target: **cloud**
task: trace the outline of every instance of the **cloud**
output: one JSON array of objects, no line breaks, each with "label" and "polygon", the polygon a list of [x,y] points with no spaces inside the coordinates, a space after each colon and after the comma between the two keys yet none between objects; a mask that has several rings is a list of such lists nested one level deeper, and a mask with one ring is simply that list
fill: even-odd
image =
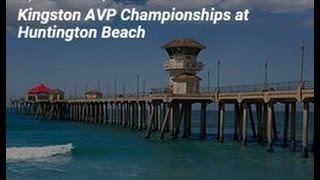
[{"label": "cloud", "polygon": [[246,8],[259,10],[266,11],[274,13],[295,12],[300,12],[312,9],[314,8],[314,0],[259,0],[225,0],[219,4],[219,8],[220,7],[224,9],[242,9]]},{"label": "cloud", "polygon": [[104,2],[101,0],[62,0],[64,1],[59,1],[58,5],[57,3],[58,8],[62,8],[66,10],[73,10],[82,11],[86,11],[90,8],[116,8],[120,6],[115,1],[111,0],[105,0],[105,2]]},{"label": "cloud", "polygon": [[224,9],[232,10],[243,9],[253,9],[271,12],[273,13],[275,12],[279,13],[280,12],[299,12],[315,8],[314,7],[314,0],[147,0],[146,4],[145,4],[147,8],[155,9],[156,8],[160,9],[167,8],[176,7],[182,9],[198,9],[196,8],[215,6]]},{"label": "cloud", "polygon": [[145,3],[147,9],[159,9],[170,8],[175,7],[181,9],[186,9],[190,10],[199,8],[213,6],[223,1],[221,0],[180,0],[149,0]]}]

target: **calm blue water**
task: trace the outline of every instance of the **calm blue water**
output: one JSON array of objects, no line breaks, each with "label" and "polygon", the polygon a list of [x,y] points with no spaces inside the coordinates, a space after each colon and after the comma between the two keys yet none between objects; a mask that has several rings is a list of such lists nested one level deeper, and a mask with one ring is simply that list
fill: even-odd
[{"label": "calm blue water", "polygon": [[[268,179],[273,180],[288,179],[292,180],[299,179],[303,180],[314,179],[314,159],[313,154],[309,152],[309,158],[300,158],[300,152],[292,153],[287,150],[275,145],[273,154],[266,152],[265,147],[251,142],[246,146],[233,143],[231,134],[227,135],[225,143],[219,144],[215,142],[213,133],[217,122],[209,119],[216,115],[212,112],[208,112],[208,129],[209,137],[203,141],[198,140],[198,123],[194,120],[198,118],[198,112],[193,112],[193,135],[191,139],[183,139],[171,140],[167,134],[164,141],[158,140],[158,135],[153,133],[151,139],[143,139],[144,133],[133,130],[112,127],[104,125],[93,125],[57,120],[44,120],[13,114],[7,112],[6,127],[6,147],[24,147],[57,145],[71,143],[75,146],[71,153],[43,158],[24,160],[6,160],[6,179],[78,179],[172,179],[176,180],[195,179]],[[227,112],[226,132],[232,132],[232,112]],[[310,126],[313,127],[313,115],[311,113]],[[310,141],[313,134],[313,128],[310,128]],[[281,136],[281,122],[278,127]],[[281,114],[277,113],[277,117],[281,118]],[[251,133],[249,128],[247,133]]]}]

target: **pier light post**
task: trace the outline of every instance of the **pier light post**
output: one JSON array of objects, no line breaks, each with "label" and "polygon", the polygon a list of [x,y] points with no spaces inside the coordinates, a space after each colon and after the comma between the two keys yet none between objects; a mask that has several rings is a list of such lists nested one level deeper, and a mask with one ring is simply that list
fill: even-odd
[{"label": "pier light post", "polygon": [[110,84],[108,84],[107,87],[107,94],[109,98],[110,96]]},{"label": "pier light post", "polygon": [[264,79],[264,87],[266,90],[267,87],[267,83],[268,71],[268,67],[269,65],[267,60],[264,65],[265,72]]},{"label": "pier light post", "polygon": [[217,63],[217,91],[219,94],[220,90],[220,60],[218,60]]},{"label": "pier light post", "polygon": [[145,80],[143,80],[143,97],[145,94]]},{"label": "pier light post", "polygon": [[304,50],[305,52],[305,48],[304,45],[305,47],[304,43],[302,43],[301,48],[301,65],[300,69],[301,67],[300,72],[300,80],[301,86],[303,86],[304,76],[304,63],[305,59],[304,61],[305,57],[304,59],[305,54]]},{"label": "pier light post", "polygon": [[114,92],[116,98],[117,96],[117,79],[114,79]]},{"label": "pier light post", "polygon": [[123,90],[122,95],[125,96],[125,83],[122,83],[122,92]]},{"label": "pier light post", "polygon": [[76,100],[77,97],[77,87],[76,85],[74,91],[75,95],[74,96]]},{"label": "pier light post", "polygon": [[208,82],[207,81],[208,84],[208,92],[209,94],[210,86],[210,71],[208,69],[208,80],[207,78]]},{"label": "pier light post", "polygon": [[137,96],[139,96],[139,78],[140,78],[138,73],[137,78]]}]

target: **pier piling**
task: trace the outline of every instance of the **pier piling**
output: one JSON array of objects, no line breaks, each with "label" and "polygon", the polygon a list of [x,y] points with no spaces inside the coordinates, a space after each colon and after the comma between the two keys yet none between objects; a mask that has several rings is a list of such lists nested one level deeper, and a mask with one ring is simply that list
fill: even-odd
[{"label": "pier piling", "polygon": [[303,114],[303,118],[302,135],[302,157],[308,157],[308,132],[309,116],[309,104],[308,102],[304,102]]},{"label": "pier piling", "polygon": [[273,140],[272,136],[273,124],[273,111],[272,107],[273,105],[272,103],[268,103],[267,106],[267,111],[268,113],[267,118],[268,116],[267,121],[267,138],[268,142],[267,147],[267,151],[272,152],[273,152],[272,144]]},{"label": "pier piling", "polygon": [[248,108],[247,103],[243,103],[242,112],[243,112],[242,116],[243,114],[242,123],[242,144],[245,145],[246,145],[247,141],[247,110]]},{"label": "pier piling", "polygon": [[290,150],[293,152],[295,152],[296,148],[296,104],[297,103],[293,102],[291,104],[291,115],[290,132]]},{"label": "pier piling", "polygon": [[206,108],[207,104],[203,102],[202,101],[201,106],[200,122],[200,137],[201,141],[203,139],[205,139],[206,135]]},{"label": "pier piling", "polygon": [[219,116],[220,122],[220,124],[219,129],[220,127],[219,134],[219,142],[222,143],[224,139],[224,131],[225,115],[225,104],[223,103],[219,103],[219,112],[220,118]]},{"label": "pier piling", "polygon": [[287,148],[288,136],[288,130],[289,114],[289,103],[286,102],[285,104],[284,119],[284,123],[283,138],[283,148]]}]

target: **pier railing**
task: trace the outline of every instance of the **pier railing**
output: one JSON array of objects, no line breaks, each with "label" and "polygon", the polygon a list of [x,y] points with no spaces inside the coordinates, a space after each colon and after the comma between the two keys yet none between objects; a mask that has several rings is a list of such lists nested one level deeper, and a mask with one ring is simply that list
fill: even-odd
[{"label": "pier railing", "polygon": [[299,81],[291,81],[287,82],[280,82],[264,84],[265,83],[255,84],[250,84],[231,86],[224,86],[219,88],[215,87],[203,87],[200,89],[200,93],[208,94],[211,93],[218,93],[216,92],[223,93],[231,93],[248,92],[252,92],[279,91],[285,91],[296,90],[300,87],[303,89],[313,89],[314,87],[314,81],[305,81],[302,83]]},{"label": "pier railing", "polygon": [[[296,81],[280,82],[264,84],[265,83],[253,84],[236,85],[228,86],[223,86],[219,88],[215,87],[201,87],[199,91],[199,94],[214,94],[219,92],[220,93],[236,93],[257,92],[278,91],[286,91],[297,90],[298,88],[307,89],[313,89],[314,87],[314,83],[313,79],[308,81],[304,81],[302,84],[300,81]],[[123,93],[115,95],[114,94],[104,95],[103,98],[117,98],[126,97],[124,98],[133,97],[146,97],[151,95],[154,96],[166,94],[168,94],[166,88],[151,88],[149,92],[131,92]],[[71,99],[80,99],[78,98],[72,97],[74,98],[68,98]]]}]

